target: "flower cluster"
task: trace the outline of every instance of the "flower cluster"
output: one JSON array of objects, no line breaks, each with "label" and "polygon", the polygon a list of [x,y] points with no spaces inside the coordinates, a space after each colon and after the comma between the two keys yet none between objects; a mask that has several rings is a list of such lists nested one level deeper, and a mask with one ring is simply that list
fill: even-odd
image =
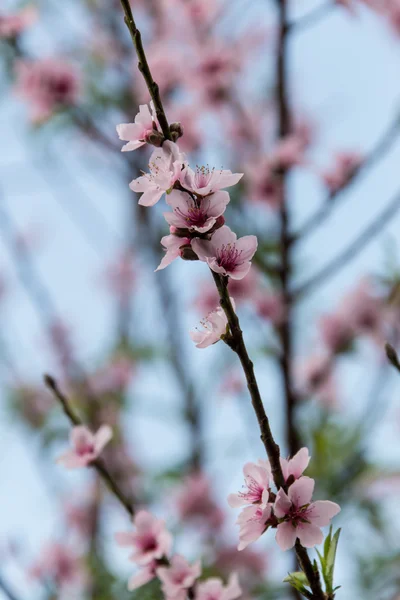
[{"label": "flower cluster", "polygon": [[201,574],[201,565],[200,561],[190,564],[183,556],[176,554],[169,558],[172,545],[172,536],[167,529],[164,521],[155,517],[148,512],[141,509],[132,520],[136,531],[116,533],[115,537],[117,544],[124,547],[131,547],[133,551],[129,559],[141,568],[128,582],[128,589],[131,591],[138,588],[156,578],[160,580],[162,589],[166,600],[185,600],[189,596],[195,600],[234,600],[241,595],[241,590],[235,573],[231,576],[226,587],[219,578],[211,578],[201,582],[196,582]]},{"label": "flower cluster", "polygon": [[308,449],[303,447],[291,460],[281,459],[281,466],[285,482],[285,489],[281,488],[275,493],[271,490],[272,478],[271,468],[269,462],[259,460],[258,464],[254,463],[247,463],[243,470],[245,481],[244,491],[229,495],[228,500],[231,507],[244,507],[237,520],[240,527],[238,550],[242,550],[255,541],[270,527],[277,529],[276,540],[282,551],[294,547],[297,538],[307,549],[323,542],[323,534],[320,527],[329,525],[330,520],[340,511],[340,507],[335,503],[328,501],[319,501],[311,502],[315,483],[313,479],[302,475],[310,461]]},{"label": "flower cluster", "polygon": [[[138,203],[144,206],[154,206],[166,193],[167,203],[171,210],[163,214],[170,227],[170,235],[163,237],[161,241],[166,253],[157,270],[165,268],[178,257],[206,262],[213,271],[237,280],[242,279],[249,271],[252,258],[257,248],[257,238],[253,236],[245,236],[239,239],[225,224],[224,213],[230,199],[229,194],[223,190],[238,183],[243,174],[229,171],[198,167],[194,171],[175,142],[160,140],[158,126],[154,110],[151,114],[147,106],[141,106],[134,124],[124,124],[117,127],[120,138],[128,142],[122,150],[133,150],[148,142],[160,147],[156,148],[150,157],[149,172],[138,177],[130,183],[130,188],[141,195]],[[180,131],[180,124],[171,125],[176,131]],[[153,139],[156,131],[158,139]]]}]

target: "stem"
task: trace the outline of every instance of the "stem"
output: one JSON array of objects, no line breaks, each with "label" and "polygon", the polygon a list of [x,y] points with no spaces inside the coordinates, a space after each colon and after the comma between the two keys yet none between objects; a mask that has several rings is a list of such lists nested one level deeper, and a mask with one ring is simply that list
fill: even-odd
[{"label": "stem", "polygon": [[148,64],[146,55],[143,46],[140,32],[135,23],[130,5],[129,0],[121,0],[121,4],[125,13],[125,22],[129,30],[133,43],[135,47],[138,59],[138,69],[142,74],[154,104],[156,115],[165,139],[171,140],[170,130],[169,125],[161,99],[159,91],[159,87],[153,78]]},{"label": "stem", "polygon": [[[109,472],[101,459],[97,459],[91,463],[107,485],[112,494],[114,495],[127,511],[132,518],[136,512],[132,501],[127,498]],[[61,392],[55,379],[47,374],[43,376],[45,384],[60,403],[66,416],[74,426],[80,426],[84,424],[78,415],[73,410],[67,397]]]},{"label": "stem", "polygon": [[2,576],[0,574],[0,590],[5,596],[8,600],[19,600],[19,599],[14,593],[8,586],[8,585],[4,580]]}]

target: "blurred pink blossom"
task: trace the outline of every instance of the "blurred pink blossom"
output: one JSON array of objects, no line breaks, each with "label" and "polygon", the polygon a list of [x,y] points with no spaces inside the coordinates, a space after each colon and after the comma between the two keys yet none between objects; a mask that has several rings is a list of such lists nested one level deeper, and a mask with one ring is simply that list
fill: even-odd
[{"label": "blurred pink blossom", "polygon": [[37,9],[33,6],[28,5],[18,12],[13,14],[5,15],[7,14],[0,14],[0,38],[13,38],[24,32],[29,27],[34,23],[37,18]]},{"label": "blurred pink blossom", "polygon": [[234,572],[229,578],[227,585],[224,587],[222,580],[218,578],[210,578],[205,581],[198,584],[196,588],[195,596],[195,600],[235,600],[241,596],[242,593],[237,576]]},{"label": "blurred pink blossom", "polygon": [[172,541],[172,537],[170,533],[166,528],[164,521],[155,517],[145,510],[140,510],[133,519],[133,524],[136,531],[115,533],[115,539],[117,544],[123,547],[133,547],[133,552],[129,559],[139,565],[148,565],[154,561],[168,555],[171,549]]},{"label": "blurred pink blossom", "polygon": [[193,473],[186,478],[177,493],[175,499],[177,508],[180,518],[184,521],[193,521],[202,526],[210,527],[210,530],[218,529],[223,525],[224,515],[212,497],[210,481],[204,473]]},{"label": "blurred pink blossom", "polygon": [[111,291],[119,298],[124,301],[126,301],[130,298],[133,287],[136,281],[136,274],[134,268],[132,255],[128,252],[123,252],[114,263],[110,264],[105,274],[106,281]]},{"label": "blurred pink blossom", "polygon": [[103,424],[94,435],[86,426],[76,426],[71,430],[70,437],[70,441],[72,448],[59,457],[57,461],[68,469],[80,468],[88,465],[99,456],[105,446],[112,439],[112,429],[108,426]]},{"label": "blurred pink blossom", "polygon": [[363,157],[360,153],[352,151],[354,152],[341,152],[336,154],[334,167],[322,173],[322,178],[331,194],[335,193],[347,184],[351,179],[358,168],[359,168],[363,161]]},{"label": "blurred pink blossom", "polygon": [[28,574],[31,578],[43,581],[53,580],[57,587],[78,583],[83,577],[84,572],[82,562],[70,548],[57,542],[53,542],[46,545],[33,565],[29,569]]},{"label": "blurred pink blossom", "polygon": [[157,569],[156,573],[162,583],[162,589],[167,599],[178,599],[181,595],[183,600],[186,600],[188,590],[192,587],[196,580],[201,575],[201,564],[199,560],[192,565],[190,565],[183,556],[177,554],[172,557],[168,566],[162,566]]}]

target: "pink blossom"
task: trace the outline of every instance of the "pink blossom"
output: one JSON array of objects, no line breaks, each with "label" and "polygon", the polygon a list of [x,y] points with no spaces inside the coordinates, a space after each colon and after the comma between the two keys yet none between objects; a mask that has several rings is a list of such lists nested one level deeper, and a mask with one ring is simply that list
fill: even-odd
[{"label": "pink blossom", "polygon": [[395,32],[395,33],[400,34],[400,4],[399,0],[389,0],[386,7],[387,11],[387,16],[390,24]]},{"label": "pink blossom", "polygon": [[241,596],[242,592],[239,584],[237,575],[234,572],[229,578],[227,585],[224,587],[222,580],[218,578],[210,578],[205,581],[198,584],[196,588],[195,596],[195,600],[235,600]]},{"label": "pink blossom", "polygon": [[218,506],[212,496],[210,481],[204,473],[198,472],[190,475],[186,477],[176,496],[176,504],[179,515],[182,520],[189,521],[195,521],[197,525],[208,526],[211,530],[220,528],[224,519],[224,514]]},{"label": "pink blossom", "polygon": [[107,269],[105,277],[111,291],[116,294],[119,299],[124,302],[129,300],[130,298],[133,287],[136,280],[136,275],[133,264],[133,258],[131,253],[127,252],[123,252]]},{"label": "pink blossom", "polygon": [[159,127],[153,103],[154,102],[150,101],[151,113],[147,105],[147,104],[139,106],[139,113],[136,115],[134,123],[124,124],[117,125],[117,132],[120,139],[129,142],[122,147],[122,151],[132,151],[146,144],[148,134],[149,134]]},{"label": "pink blossom", "polygon": [[300,392],[307,395],[314,395],[318,397],[322,403],[328,407],[333,407],[336,403],[336,387],[332,367],[332,356],[322,353],[310,356],[299,368]]},{"label": "pink blossom", "polygon": [[282,198],[281,187],[281,179],[277,174],[270,156],[262,156],[249,164],[246,170],[248,193],[250,201],[255,202],[265,202],[271,209],[276,210],[280,206]]},{"label": "pink blossom", "polygon": [[59,587],[76,583],[83,579],[83,567],[80,558],[68,547],[57,542],[46,544],[35,563],[30,568],[28,573],[31,578],[44,581],[53,580],[58,588]]},{"label": "pink blossom", "polygon": [[258,289],[255,295],[254,299],[257,311],[261,318],[268,320],[274,325],[281,324],[285,318],[286,312],[282,296],[278,293],[263,289]]},{"label": "pink blossom", "polygon": [[151,173],[145,173],[130,183],[130,188],[137,193],[142,193],[138,204],[145,206],[152,206],[156,204],[165,192],[169,192],[177,180],[183,176],[182,173],[186,167],[186,160],[176,144],[169,141],[165,141],[162,147],[155,149],[150,158],[149,167]]},{"label": "pink blossom", "polygon": [[27,6],[17,13],[6,15],[0,15],[0,38],[13,38],[17,36],[34,23],[37,17],[37,11],[35,7],[31,6]]},{"label": "pink blossom", "polygon": [[322,340],[328,350],[334,354],[341,352],[348,349],[354,337],[355,333],[353,325],[351,322],[351,316],[339,312],[323,316],[319,322],[319,328]]},{"label": "pink blossom", "polygon": [[[207,316],[201,323],[204,329],[203,331],[196,330],[190,332],[191,339],[195,342],[197,348],[205,348],[219,341],[223,335],[226,335],[228,323],[224,310],[220,307],[218,307]],[[230,301],[234,304],[232,297]]]},{"label": "pink blossom", "polygon": [[308,477],[301,477],[290,486],[287,493],[281,488],[278,492],[274,505],[274,514],[280,521],[277,528],[276,540],[282,551],[292,548],[298,538],[303,546],[310,548],[323,542],[323,534],[320,528],[329,525],[331,520],[340,510],[339,504],[329,501],[321,501],[311,502],[315,481]]},{"label": "pink blossom", "polygon": [[88,465],[99,456],[102,450],[112,437],[112,429],[107,425],[102,425],[94,435],[86,426],[75,426],[71,431],[70,436],[70,440],[72,448],[58,458],[57,461],[68,469],[80,468]]},{"label": "pink blossom", "polygon": [[217,107],[226,100],[230,93],[240,66],[239,59],[241,55],[232,45],[229,46],[221,42],[202,44],[199,50],[197,64],[191,73],[189,77],[188,85],[193,89],[198,90],[201,102],[205,102],[213,107]]},{"label": "pink blossom", "polygon": [[115,534],[115,539],[118,545],[125,547],[133,546],[134,551],[129,560],[131,560],[139,565],[149,565],[153,560],[157,560],[169,554],[172,543],[172,536],[166,528],[164,521],[155,517],[147,511],[141,510],[136,515],[132,521],[137,531],[131,532],[122,532]]},{"label": "pink blossom", "polygon": [[229,170],[219,170],[213,169],[211,170],[207,167],[197,167],[195,172],[189,166],[185,171],[181,181],[183,187],[200,196],[207,196],[225,188],[230,187],[237,184],[239,180],[243,177],[243,173],[233,173]]},{"label": "pink blossom", "polygon": [[230,494],[228,497],[228,502],[231,507],[238,507],[250,504],[261,504],[264,492],[269,492],[271,480],[271,471],[269,466],[266,462],[262,465],[249,462],[243,468],[243,472],[245,480],[245,491],[234,494]]},{"label": "pink blossom", "polygon": [[128,582],[128,590],[132,591],[140,587],[153,580],[156,576],[156,570],[158,567],[158,563],[154,560],[148,564],[144,565],[135,575],[131,576]]},{"label": "pink blossom", "polygon": [[246,581],[246,585],[256,577],[258,579],[263,574],[266,569],[268,564],[266,554],[265,552],[257,552],[248,547],[239,554],[235,546],[229,546],[217,549],[216,565],[223,573],[232,571],[233,570],[239,572],[239,577],[243,572],[243,580]]},{"label": "pink blossom", "polygon": [[283,475],[286,482],[291,476],[295,480],[299,479],[308,466],[310,459],[308,448],[304,447],[299,450],[292,458],[288,460],[280,457],[280,459]]},{"label": "pink blossom", "polygon": [[127,388],[132,378],[134,370],[133,362],[125,356],[116,356],[111,359],[111,362],[100,369],[90,378],[90,384],[92,391],[96,394],[100,395],[109,393],[110,394],[117,393]]},{"label": "pink blossom", "polygon": [[355,172],[363,162],[363,158],[361,154],[356,152],[342,152],[336,154],[334,167],[322,174],[323,179],[331,194],[335,193],[349,182],[353,176]]},{"label": "pink blossom", "polygon": [[76,70],[72,65],[60,60],[48,58],[31,62],[20,62],[17,66],[17,79],[16,90],[17,94],[28,101],[32,105],[31,113],[31,117],[34,122],[42,121],[48,118],[57,110],[74,105],[77,101],[80,88],[79,78]]},{"label": "pink blossom", "polygon": [[359,334],[369,335],[379,344],[383,342],[382,321],[382,301],[375,293],[370,280],[364,277],[355,288],[350,293],[346,295],[340,308],[352,321],[355,332]]},{"label": "pink blossom", "polygon": [[159,265],[156,270],[157,271],[165,268],[181,255],[182,248],[186,246],[190,246],[191,241],[190,238],[182,237],[171,234],[170,235],[162,237],[161,242],[166,252]]},{"label": "pink blossom", "polygon": [[274,169],[290,168],[296,165],[301,165],[304,161],[304,153],[306,144],[302,136],[296,134],[292,134],[280,140],[270,154],[269,158],[271,165]]},{"label": "pink blossom", "polygon": [[251,260],[257,249],[257,238],[253,235],[245,236],[238,239],[235,233],[228,226],[223,226],[214,233],[210,241],[197,239],[192,240],[192,247],[200,260],[206,262],[213,271],[229,276],[233,279],[242,279],[249,271],[251,264]]},{"label": "pink blossom", "polygon": [[236,522],[239,526],[239,539],[238,550],[240,551],[246,548],[251,543],[259,539],[269,526],[272,515],[272,509],[271,504],[268,503],[269,495],[268,490],[265,490],[262,495],[262,500],[260,504],[245,507],[241,512]]},{"label": "pink blossom", "polygon": [[163,566],[158,568],[156,572],[162,583],[162,589],[167,598],[177,598],[178,594],[182,594],[182,592],[186,592],[183,596],[184,600],[185,600],[187,594],[187,590],[192,587],[196,580],[201,575],[201,564],[199,560],[192,565],[190,565],[183,556],[176,554],[171,558],[169,566]]},{"label": "pink blossom", "polygon": [[204,233],[210,230],[215,224],[218,218],[223,214],[230,199],[228,192],[220,191],[198,200],[193,199],[188,193],[174,190],[167,196],[167,203],[173,210],[173,212],[165,212],[164,216],[169,225],[179,228]]}]

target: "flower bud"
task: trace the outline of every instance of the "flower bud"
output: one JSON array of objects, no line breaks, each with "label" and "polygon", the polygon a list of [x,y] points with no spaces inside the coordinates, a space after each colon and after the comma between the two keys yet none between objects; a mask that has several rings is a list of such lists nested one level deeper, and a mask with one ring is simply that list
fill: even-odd
[{"label": "flower bud", "polygon": [[175,122],[170,125],[170,130],[172,141],[176,142],[183,135],[184,131],[183,127],[180,122]]},{"label": "flower bud", "polygon": [[189,261],[199,260],[197,255],[196,254],[192,249],[190,245],[187,245],[180,248],[180,255],[183,260],[191,260]]},{"label": "flower bud", "polygon": [[162,133],[155,130],[152,130],[147,133],[145,137],[146,142],[156,147],[161,147],[164,140],[164,137]]}]

